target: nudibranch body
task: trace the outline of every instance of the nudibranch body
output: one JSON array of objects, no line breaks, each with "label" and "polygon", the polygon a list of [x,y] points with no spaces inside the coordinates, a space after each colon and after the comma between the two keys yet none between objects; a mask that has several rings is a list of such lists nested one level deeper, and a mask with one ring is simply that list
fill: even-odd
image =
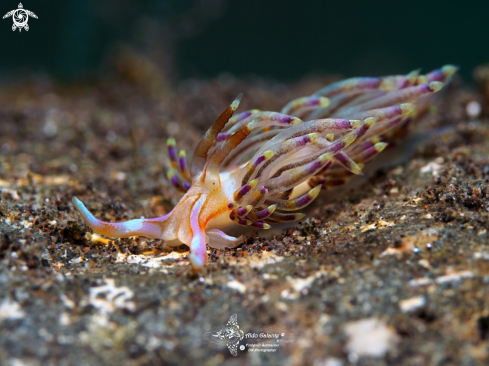
[{"label": "nudibranch body", "polygon": [[294,212],[310,204],[322,190],[342,185],[354,174],[361,174],[362,167],[381,152],[389,142],[403,137],[414,120],[418,120],[429,109],[431,96],[441,89],[456,71],[455,67],[448,65],[424,75],[414,71],[404,76],[400,75],[377,78],[352,78],[332,84],[309,96],[296,99],[287,104],[280,113],[251,110],[233,115],[239,105],[241,95],[225,110],[209,129],[196,147],[190,166],[187,166],[185,151],[177,153],[175,141],[171,138],[167,141],[171,166],[167,175],[171,183],[184,194],[177,206],[165,216],[151,219],[136,219],[121,223],[103,222],[95,218],[77,198],[73,197],[73,203],[87,225],[97,233],[110,237],[143,236],[162,239],[169,245],[187,244],[190,248],[189,258],[194,269],[199,270],[205,265],[207,258],[206,244],[213,248],[235,247],[243,242],[244,236],[235,237],[225,234],[241,227],[267,229],[275,223],[296,221],[302,218],[303,214]]}]

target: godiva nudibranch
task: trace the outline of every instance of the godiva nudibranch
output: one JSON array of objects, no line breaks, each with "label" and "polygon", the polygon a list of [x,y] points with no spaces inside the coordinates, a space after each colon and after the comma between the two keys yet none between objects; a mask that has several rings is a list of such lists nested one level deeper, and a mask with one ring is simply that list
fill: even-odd
[{"label": "godiva nudibranch", "polygon": [[169,245],[187,244],[190,248],[189,258],[194,269],[200,270],[207,261],[206,244],[214,248],[235,247],[244,242],[244,236],[235,237],[228,235],[233,229],[245,227],[268,229],[273,224],[300,220],[305,214],[295,212],[310,204],[322,190],[342,185],[353,175],[362,174],[362,167],[386,148],[388,143],[403,136],[412,122],[420,118],[429,109],[431,97],[445,85],[456,71],[454,66],[448,65],[424,75],[414,71],[404,76],[352,78],[334,83],[309,96],[296,99],[287,104],[280,113],[254,110],[234,114],[240,103],[241,95],[224,111],[208,130],[195,149],[191,163],[188,167],[184,150],[177,153],[175,140],[170,138],[167,145],[171,164],[167,175],[172,185],[184,194],[174,209],[165,216],[151,219],[136,219],[121,223],[103,222],[95,218],[77,198],[73,197],[73,203],[87,225],[97,233],[110,237],[143,236],[162,239]]}]

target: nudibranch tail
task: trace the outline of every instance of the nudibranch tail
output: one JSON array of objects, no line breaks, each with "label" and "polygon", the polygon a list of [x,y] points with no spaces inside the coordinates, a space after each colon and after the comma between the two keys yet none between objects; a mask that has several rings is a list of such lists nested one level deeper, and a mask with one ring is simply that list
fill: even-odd
[{"label": "nudibranch tail", "polygon": [[178,153],[175,139],[169,138],[167,142],[170,165],[167,176],[172,185],[185,194],[177,205],[167,216],[153,219],[139,219],[121,223],[107,223],[96,219],[75,196],[73,204],[89,227],[101,234],[112,237],[125,237],[139,235],[162,239],[171,245],[185,244],[190,247],[189,259],[194,270],[200,270],[207,261],[207,244],[214,248],[232,248],[244,242],[244,236],[234,237],[224,233],[229,229],[251,228],[266,229],[277,223],[297,221],[304,217],[303,213],[294,212],[307,206],[317,197],[321,189],[331,189],[345,184],[353,175],[361,175],[364,165],[377,156],[392,142],[404,137],[410,127],[429,110],[433,97],[452,77],[458,69],[450,64],[424,75],[418,69],[403,75],[346,79],[330,85],[309,96],[304,96],[291,101],[279,112],[254,109],[235,114],[241,99],[241,93],[215,121],[198,144],[188,167],[185,150]]}]

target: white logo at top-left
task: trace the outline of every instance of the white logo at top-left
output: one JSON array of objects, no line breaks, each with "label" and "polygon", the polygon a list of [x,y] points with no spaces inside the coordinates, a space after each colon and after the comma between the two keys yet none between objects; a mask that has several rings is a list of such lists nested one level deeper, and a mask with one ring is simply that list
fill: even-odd
[{"label": "white logo at top-left", "polygon": [[18,28],[20,32],[23,28],[27,31],[29,30],[28,22],[29,16],[33,17],[37,19],[37,15],[32,12],[28,10],[24,9],[22,3],[19,3],[18,8],[7,13],[3,18],[4,19],[10,17],[11,15],[13,19],[13,23],[12,30],[14,31]]}]

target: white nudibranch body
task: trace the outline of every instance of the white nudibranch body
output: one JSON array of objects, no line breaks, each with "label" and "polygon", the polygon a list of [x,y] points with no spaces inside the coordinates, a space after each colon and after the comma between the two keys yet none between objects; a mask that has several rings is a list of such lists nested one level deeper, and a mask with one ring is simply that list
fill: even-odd
[{"label": "white nudibranch body", "polygon": [[352,78],[329,85],[310,96],[296,99],[287,104],[280,113],[251,110],[234,115],[241,99],[241,95],[224,111],[209,129],[196,147],[191,164],[187,167],[185,150],[177,153],[175,140],[170,138],[167,145],[171,164],[167,176],[171,183],[184,194],[177,206],[165,216],[151,219],[137,219],[119,223],[103,222],[95,218],[77,198],[73,197],[73,203],[87,225],[97,233],[110,237],[143,236],[162,239],[169,245],[187,244],[190,248],[189,258],[194,269],[200,270],[207,261],[206,244],[215,248],[234,247],[244,242],[244,236],[234,237],[227,234],[241,227],[265,229],[276,223],[297,221],[305,215],[294,212],[310,204],[322,190],[342,185],[353,175],[360,174],[364,165],[376,156],[392,141],[404,137],[412,124],[428,111],[433,94],[440,90],[456,71],[455,67],[448,65],[422,76],[417,70],[408,74],[376,78]]}]

